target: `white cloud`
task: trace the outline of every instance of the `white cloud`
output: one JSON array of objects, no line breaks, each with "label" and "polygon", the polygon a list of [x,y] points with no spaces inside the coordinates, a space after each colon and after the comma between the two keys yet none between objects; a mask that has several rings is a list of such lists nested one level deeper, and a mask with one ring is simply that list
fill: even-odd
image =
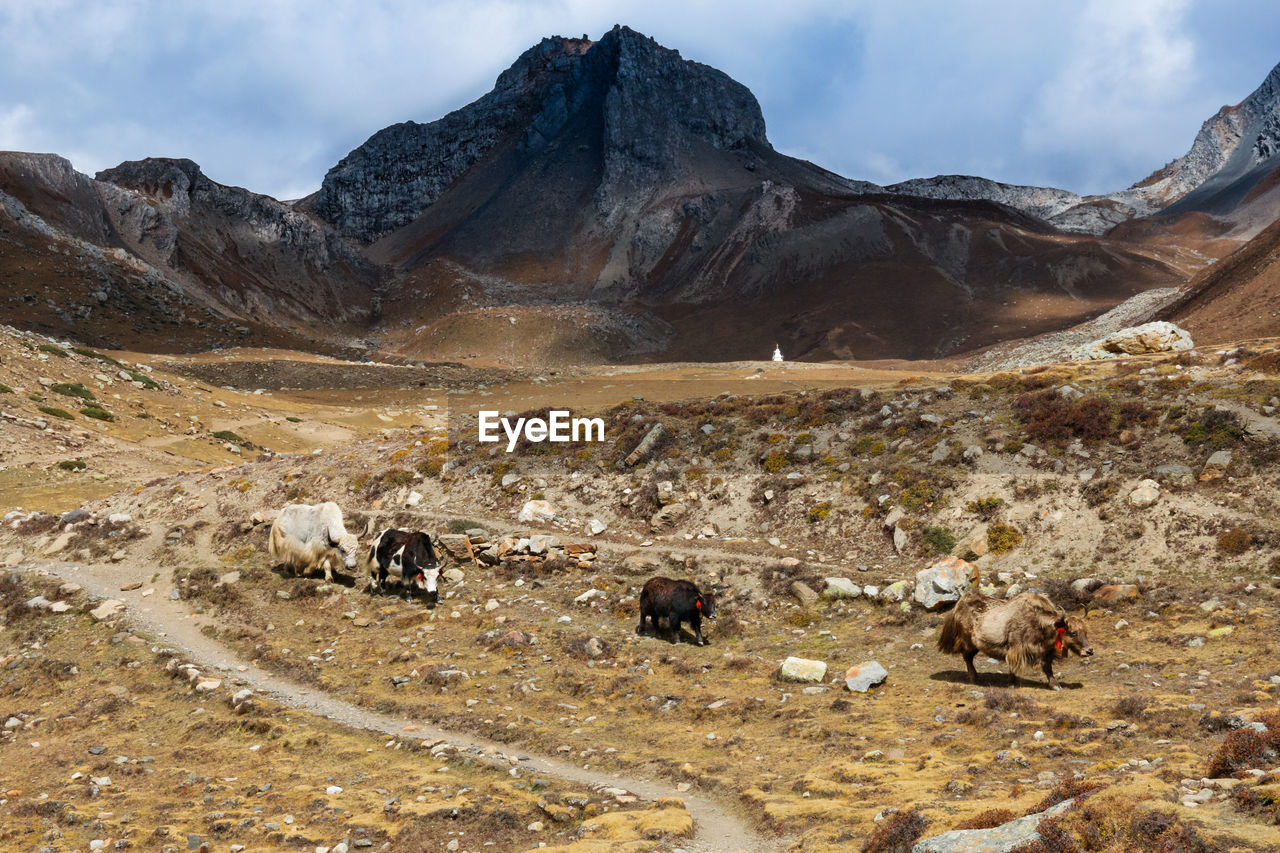
[{"label": "white cloud", "polygon": [[1040,89],[1035,107],[1028,115],[1022,136],[1026,145],[1046,152],[1090,156],[1097,161],[1099,170],[1109,170],[1117,160],[1127,165],[1142,163],[1149,172],[1164,162],[1152,162],[1154,149],[1180,153],[1189,146],[1192,137],[1183,138],[1182,114],[1175,108],[1196,81],[1196,44],[1185,30],[1187,0],[1129,0],[1119,3],[1108,0],[1090,0],[1067,37],[1070,50],[1064,65]]},{"label": "white cloud", "polygon": [[30,150],[34,137],[32,133],[32,128],[34,113],[26,104],[19,103],[6,108],[0,108],[0,150]]},{"label": "white cloud", "polygon": [[[1082,5],[1004,1],[909,0],[890,4],[875,0],[699,0],[433,0],[336,0],[323,4],[293,0],[210,0],[176,4],[162,0],[0,0],[0,146],[57,151],[90,170],[145,156],[191,157],[215,180],[281,196],[317,187],[326,169],[380,128],[404,120],[430,121],[482,95],[516,56],[548,34],[599,36],[617,22],[633,27],[690,58],[719,68],[749,86],[760,100],[774,145],[854,178],[889,180],[951,172],[982,174],[1005,181],[1053,183],[1075,189],[1113,189],[1185,151],[1200,123],[1237,84],[1242,98],[1258,79],[1215,78],[1214,105],[1205,110],[1197,54],[1186,0],[1136,0]],[[1248,24],[1263,12],[1236,13],[1245,23],[1231,30],[1231,45],[1260,43],[1270,53],[1275,28]]]}]

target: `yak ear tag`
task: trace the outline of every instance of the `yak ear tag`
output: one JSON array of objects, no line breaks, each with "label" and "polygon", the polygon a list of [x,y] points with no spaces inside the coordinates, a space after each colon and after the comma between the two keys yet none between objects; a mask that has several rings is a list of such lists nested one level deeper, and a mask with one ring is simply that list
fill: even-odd
[{"label": "yak ear tag", "polygon": [[1063,636],[1066,630],[1065,627],[1058,627],[1056,633],[1055,648],[1057,652],[1061,652],[1063,648]]},{"label": "yak ear tag", "polygon": [[699,599],[695,601],[695,607],[699,610],[703,609],[702,608],[702,601],[703,600]]}]

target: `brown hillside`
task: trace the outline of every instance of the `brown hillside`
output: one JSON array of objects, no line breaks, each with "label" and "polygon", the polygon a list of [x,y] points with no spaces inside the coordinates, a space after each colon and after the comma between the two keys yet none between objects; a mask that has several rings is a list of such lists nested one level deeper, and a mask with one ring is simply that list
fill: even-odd
[{"label": "brown hillside", "polygon": [[1273,224],[1234,253],[1197,275],[1179,299],[1162,313],[1160,318],[1173,321],[1186,328],[1198,343],[1219,343],[1280,334],[1280,266],[1276,262],[1280,254],[1280,222]]}]

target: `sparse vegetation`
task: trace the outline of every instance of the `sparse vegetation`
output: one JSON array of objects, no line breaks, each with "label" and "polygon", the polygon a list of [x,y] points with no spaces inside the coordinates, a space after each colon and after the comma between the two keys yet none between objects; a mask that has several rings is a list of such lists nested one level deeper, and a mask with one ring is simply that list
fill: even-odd
[{"label": "sparse vegetation", "polygon": [[70,358],[69,354],[61,348],[51,344],[41,344],[37,346],[38,351],[64,358]]},{"label": "sparse vegetation", "polygon": [[14,393],[12,388],[7,385],[0,383],[0,394],[10,394]]},{"label": "sparse vegetation", "polygon": [[967,512],[977,515],[984,520],[988,521],[994,518],[1002,506],[1004,502],[1001,498],[993,496],[988,496],[968,502],[965,508]]},{"label": "sparse vegetation", "polygon": [[131,380],[141,384],[145,388],[149,390],[159,390],[161,385],[142,372],[129,370],[127,372]]}]

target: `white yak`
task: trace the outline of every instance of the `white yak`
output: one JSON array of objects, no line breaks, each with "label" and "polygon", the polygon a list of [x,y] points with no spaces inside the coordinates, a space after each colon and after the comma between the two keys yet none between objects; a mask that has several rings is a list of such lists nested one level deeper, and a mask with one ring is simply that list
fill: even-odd
[{"label": "white yak", "polygon": [[356,566],[359,548],[356,535],[346,532],[341,510],[334,501],[315,505],[293,504],[284,507],[272,525],[269,543],[269,552],[274,564],[283,564],[305,575],[317,568],[324,568],[326,582],[332,582],[332,571],[340,561],[350,570]]}]

